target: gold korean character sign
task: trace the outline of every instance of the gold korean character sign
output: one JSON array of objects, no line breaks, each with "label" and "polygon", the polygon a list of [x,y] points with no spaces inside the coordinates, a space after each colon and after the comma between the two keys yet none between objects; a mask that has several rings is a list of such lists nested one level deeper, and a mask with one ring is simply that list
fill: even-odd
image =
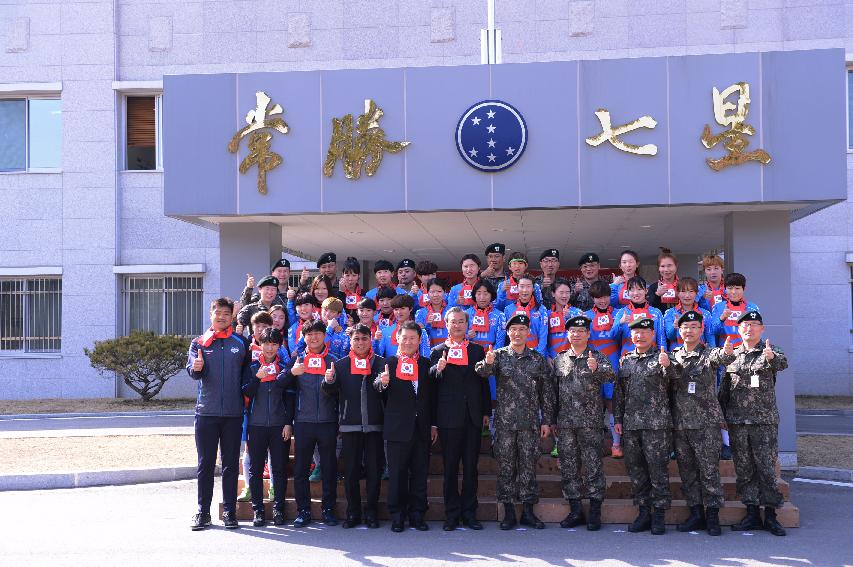
[{"label": "gold korean character sign", "polygon": [[272,130],[286,135],[289,131],[289,126],[278,116],[284,112],[280,104],[275,104],[270,107],[271,99],[265,92],[259,90],[256,94],[256,108],[248,112],[245,119],[247,125],[237,132],[232,138],[228,145],[228,151],[234,153],[238,152],[240,141],[249,134],[249,154],[240,162],[239,171],[244,174],[253,166],[257,166],[258,170],[257,187],[259,193],[267,194],[266,174],[283,162],[283,157],[271,150]]},{"label": "gold korean character sign", "polygon": [[596,110],[595,114],[601,124],[602,130],[600,134],[586,138],[586,143],[594,148],[606,142],[608,142],[620,151],[637,155],[645,155],[652,156],[656,155],[658,149],[655,144],[647,144],[640,146],[625,142],[618,137],[622,135],[641,128],[654,129],[658,123],[650,116],[646,115],[628,123],[617,126],[612,126],[610,112],[604,108]]},{"label": "gold korean character sign", "polygon": [[[706,162],[713,171],[720,171],[730,166],[739,165],[749,161],[755,161],[766,165],[771,161],[771,157],[764,149],[757,149],[749,152],[745,151],[749,143],[747,135],[751,136],[755,134],[754,127],[746,123],[747,116],[750,104],[750,91],[749,84],[745,82],[740,82],[732,85],[720,92],[715,86],[713,90],[713,107],[715,120],[720,125],[729,129],[717,135],[712,135],[710,126],[706,124],[701,137],[701,141],[705,148],[710,149],[722,142],[728,153],[720,158],[707,158]],[[734,93],[738,95],[736,103],[727,101]]]}]

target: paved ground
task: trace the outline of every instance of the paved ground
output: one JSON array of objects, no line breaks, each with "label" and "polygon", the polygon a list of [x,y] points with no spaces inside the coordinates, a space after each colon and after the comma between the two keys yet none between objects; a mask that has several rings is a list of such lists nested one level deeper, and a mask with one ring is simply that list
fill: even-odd
[{"label": "paved ground", "polygon": [[391,534],[387,523],[379,530],[348,530],[319,526],[299,531],[288,527],[253,528],[245,523],[235,532],[217,527],[193,534],[187,526],[196,500],[193,480],[170,483],[68,490],[0,493],[0,531],[3,535],[1,564],[36,566],[144,566],[157,565],[205,567],[285,563],[313,567],[355,565],[414,567],[454,564],[466,567],[536,565],[591,567],[653,565],[675,567],[710,564],[718,567],[829,566],[853,562],[853,544],[848,531],[853,505],[853,486],[792,482],[792,500],[800,506],[803,527],[789,530],[789,537],[777,538],[764,531],[745,536],[726,530],[721,538],[679,533],[671,530],[663,537],[623,533],[624,525],[608,525],[600,532],[566,531],[550,524],[547,530],[502,532],[491,522],[483,532],[442,532],[436,523],[428,533]]},{"label": "paved ground", "polygon": [[796,428],[798,433],[819,434],[836,434],[849,435],[853,436],[853,411],[847,410],[798,410],[796,414]]},{"label": "paved ground", "polygon": [[183,428],[187,427],[192,428],[194,412],[190,411],[170,411],[168,412],[135,412],[100,414],[65,414],[53,415],[49,414],[18,416],[0,416],[0,433],[43,431],[67,431],[112,429]]}]

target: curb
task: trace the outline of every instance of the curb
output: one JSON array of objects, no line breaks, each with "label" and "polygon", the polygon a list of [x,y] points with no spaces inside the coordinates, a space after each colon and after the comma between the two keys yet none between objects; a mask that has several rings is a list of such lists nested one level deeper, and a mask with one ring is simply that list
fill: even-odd
[{"label": "curb", "polygon": [[47,413],[25,414],[8,414],[0,415],[0,421],[20,420],[55,419],[80,418],[115,417],[128,416],[132,417],[159,416],[184,416],[191,417],[195,415],[195,409],[188,409],[186,410],[163,410],[141,411],[113,412],[85,413]]},{"label": "curb", "polygon": [[[197,466],[175,466],[149,469],[134,469],[35,474],[9,475],[0,476],[0,491],[13,491],[80,488],[102,486],[136,484],[195,479],[197,474]],[[222,473],[218,464],[215,470],[216,476]]]},{"label": "curb", "polygon": [[795,415],[805,416],[816,415],[824,415],[847,416],[853,416],[853,409],[795,409]]},{"label": "curb", "polygon": [[849,469],[809,466],[800,466],[796,476],[804,478],[820,480],[829,480],[834,481],[853,482],[853,470]]}]

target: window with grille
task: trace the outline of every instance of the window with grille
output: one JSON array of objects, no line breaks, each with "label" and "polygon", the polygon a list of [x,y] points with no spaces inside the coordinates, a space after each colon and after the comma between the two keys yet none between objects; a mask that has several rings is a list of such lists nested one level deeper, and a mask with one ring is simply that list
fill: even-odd
[{"label": "window with grille", "polygon": [[150,170],[161,169],[161,153],[160,142],[161,138],[160,123],[161,95],[153,96],[126,96],[126,121],[125,125],[126,141],[126,170]]},{"label": "window with grille", "polygon": [[61,278],[0,278],[0,352],[58,353],[61,349],[61,332],[62,286]]},{"label": "window with grille", "polygon": [[192,337],[200,335],[204,328],[203,281],[202,276],[167,276],[125,276],[123,285],[124,321],[125,334],[138,330],[152,331],[158,334],[169,334]]},{"label": "window with grille", "polygon": [[49,171],[58,170],[61,166],[61,101],[57,98],[22,97],[11,99],[0,99],[0,171],[6,172],[17,171]]}]

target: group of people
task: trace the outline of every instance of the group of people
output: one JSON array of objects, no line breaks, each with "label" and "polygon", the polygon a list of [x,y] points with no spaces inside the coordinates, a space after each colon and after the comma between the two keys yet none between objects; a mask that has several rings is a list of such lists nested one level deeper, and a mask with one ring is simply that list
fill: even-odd
[{"label": "group of people", "polygon": [[[224,526],[235,529],[238,468],[241,439],[247,441],[244,459],[256,526],[264,526],[263,471],[269,462],[274,525],[285,524],[286,467],[291,439],[295,442],[293,476],[297,513],[292,525],[302,527],[312,523],[309,477],[312,468],[322,480],[321,521],[336,526],[339,437],[347,506],[343,527],[379,527],[377,509],[384,462],[388,481],[387,504],[393,531],[426,530],[427,484],[431,446],[439,441],[443,459],[445,530],[484,528],[477,517],[477,466],[483,436],[490,436],[498,468],[496,495],[504,531],[521,524],[544,529],[533,508],[539,498],[535,474],[541,439],[553,436],[569,512],[560,525],[599,530],[606,484],[602,465],[606,428],[610,427],[612,457],[624,458],[639,514],[627,530],[665,534],[665,512],[672,502],[667,467],[674,451],[690,514],[678,531],[704,530],[720,536],[719,510],[724,500],[719,471],[720,456],[734,458],[738,491],[747,513],[733,530],[766,529],[775,535],[786,535],[775,514],[784,501],[776,482],[778,412],[775,397],[776,373],[788,367],[784,353],[765,339],[762,312],[745,298],[746,278],[737,272],[724,275],[722,259],[712,254],[702,259],[705,281],[678,276],[678,258],[665,248],[656,260],[660,279],[650,285],[638,275],[639,255],[627,249],[620,257],[621,276],[605,281],[597,254],[585,253],[578,261],[581,278],[573,282],[558,276],[560,251],[548,248],[540,255],[541,276],[529,275],[527,257],[496,242],[486,249],[486,265],[473,253],[460,259],[462,282],[452,286],[439,276],[436,264],[403,259],[396,266],[385,260],[374,262],[375,288],[362,292],[360,261],[347,257],[339,277],[335,253],[324,253],[317,262],[320,274],[311,280],[304,270],[296,288],[289,286],[290,264],[282,258],[260,282],[248,275],[239,310],[224,296],[210,304],[210,328],[190,344],[187,371],[199,384],[195,429],[198,454],[198,511],[191,523],[195,531],[209,526],[217,447],[221,450]],[[519,518],[514,503],[522,504]]]}]

